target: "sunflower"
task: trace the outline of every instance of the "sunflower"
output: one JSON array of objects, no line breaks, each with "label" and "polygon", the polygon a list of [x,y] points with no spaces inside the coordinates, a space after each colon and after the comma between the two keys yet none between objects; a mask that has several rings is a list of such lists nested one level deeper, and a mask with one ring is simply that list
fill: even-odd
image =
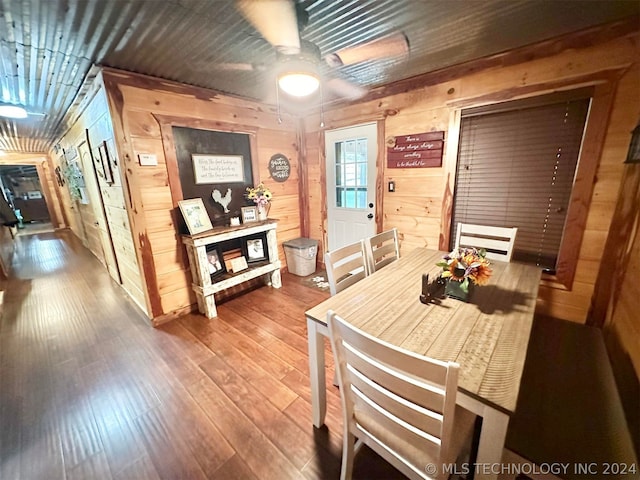
[{"label": "sunflower", "polygon": [[477,285],[486,285],[491,277],[492,273],[489,262],[486,258],[486,252],[484,249],[478,250],[474,248],[459,249],[443,257],[443,260],[436,265],[443,268],[441,275],[442,278],[448,278],[452,281],[460,282],[460,288],[464,291],[468,290],[469,281]]}]

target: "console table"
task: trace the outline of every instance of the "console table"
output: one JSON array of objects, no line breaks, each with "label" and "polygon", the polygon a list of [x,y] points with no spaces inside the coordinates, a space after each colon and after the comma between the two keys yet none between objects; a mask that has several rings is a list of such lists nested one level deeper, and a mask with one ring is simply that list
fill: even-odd
[{"label": "console table", "polygon": [[[217,227],[211,230],[194,235],[183,235],[182,240],[186,247],[193,279],[192,287],[197,297],[199,311],[209,318],[217,317],[214,294],[259,276],[268,275],[267,284],[277,288],[281,288],[280,262],[278,255],[278,248],[276,234],[277,220],[269,219],[264,221],[248,223],[238,226]],[[209,270],[207,255],[207,246],[230,240],[258,234],[266,233],[268,260],[237,273],[226,273],[221,277],[212,279]]]}]

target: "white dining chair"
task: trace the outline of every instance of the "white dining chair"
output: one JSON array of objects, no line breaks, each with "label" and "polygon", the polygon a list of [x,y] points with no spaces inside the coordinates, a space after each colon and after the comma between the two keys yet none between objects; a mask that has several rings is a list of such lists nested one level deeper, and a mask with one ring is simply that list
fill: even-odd
[{"label": "white dining chair", "polygon": [[371,274],[400,257],[398,237],[397,229],[394,228],[368,238],[364,240],[365,249],[369,273]]},{"label": "white dining chair", "polygon": [[363,242],[361,241],[339,248],[325,254],[325,265],[330,288],[330,292],[332,296],[357,282],[368,275],[367,266],[364,251]]},{"label": "white dining chair", "polygon": [[509,262],[512,258],[514,245],[518,229],[515,227],[510,228],[458,223],[454,248],[467,247],[484,248],[487,253],[486,257],[490,259]]},{"label": "white dining chair", "polygon": [[448,477],[446,465],[451,466],[462,453],[470,451],[476,416],[456,405],[456,400],[459,366],[455,363],[435,360],[407,351],[378,339],[356,328],[330,310],[327,319],[341,394],[343,415],[343,451],[341,473],[341,480],[351,480],[355,452],[365,444],[411,479],[439,479]]}]

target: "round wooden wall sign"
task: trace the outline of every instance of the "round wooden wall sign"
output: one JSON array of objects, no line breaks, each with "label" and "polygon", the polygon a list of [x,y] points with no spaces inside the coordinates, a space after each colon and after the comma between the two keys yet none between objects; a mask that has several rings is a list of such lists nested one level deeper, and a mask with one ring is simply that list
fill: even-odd
[{"label": "round wooden wall sign", "polygon": [[285,182],[289,178],[291,169],[290,163],[287,157],[282,154],[277,154],[273,155],[270,159],[269,164],[269,171],[272,178],[277,182]]}]

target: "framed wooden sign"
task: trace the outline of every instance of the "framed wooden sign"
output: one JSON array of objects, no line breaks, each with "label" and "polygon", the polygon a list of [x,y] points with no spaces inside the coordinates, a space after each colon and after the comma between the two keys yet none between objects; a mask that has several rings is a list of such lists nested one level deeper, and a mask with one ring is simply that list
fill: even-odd
[{"label": "framed wooden sign", "polygon": [[387,151],[387,168],[417,168],[442,167],[442,161],[444,141],[444,131],[396,136],[391,142],[387,142],[388,146]]}]

